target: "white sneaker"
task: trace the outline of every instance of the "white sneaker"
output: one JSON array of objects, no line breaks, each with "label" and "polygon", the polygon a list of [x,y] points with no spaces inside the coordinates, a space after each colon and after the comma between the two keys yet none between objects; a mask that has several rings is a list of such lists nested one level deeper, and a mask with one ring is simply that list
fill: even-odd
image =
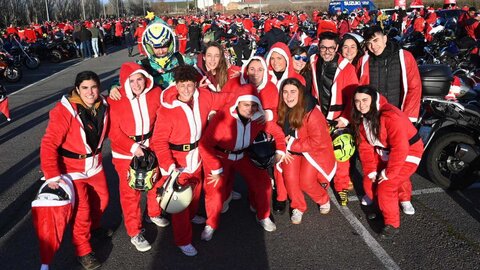
[{"label": "white sneaker", "polygon": [[408,215],[413,215],[415,214],[415,210],[411,202],[409,201],[403,201],[405,202],[401,202],[401,206],[404,213]]},{"label": "white sneaker", "polygon": [[362,205],[367,206],[371,205],[374,202],[366,195],[365,194],[362,198],[361,203]]},{"label": "white sneaker", "polygon": [[223,207],[221,212],[222,214],[228,211],[229,209],[229,204],[232,199],[232,198],[233,197],[231,193],[230,195],[227,199],[223,204]]},{"label": "white sneaker", "polygon": [[201,240],[208,241],[210,241],[212,239],[214,231],[216,230],[211,227],[212,226],[206,225],[202,233],[201,234]]},{"label": "white sneaker", "polygon": [[145,221],[149,223],[153,223],[159,227],[167,227],[170,223],[167,219],[161,216],[156,217],[152,217],[146,216]]},{"label": "white sneaker", "polygon": [[301,211],[297,209],[293,209],[291,217],[291,222],[294,224],[300,224],[302,220],[303,212],[301,212]]},{"label": "white sneaker", "polygon": [[198,253],[196,249],[192,244],[187,244],[189,245],[179,246],[179,247],[182,252],[187,256],[194,256]]},{"label": "white sneaker", "polygon": [[274,224],[268,216],[267,218],[260,220],[259,223],[263,228],[265,231],[272,232],[276,230],[276,227],[275,222]]},{"label": "white sneaker", "polygon": [[322,205],[320,205],[319,210],[320,210],[320,214],[324,214],[324,215],[329,213],[330,211],[330,202],[328,202]]},{"label": "white sneaker", "polygon": [[243,197],[242,196],[239,192],[233,191],[232,190],[231,195],[232,199],[235,200],[239,200]]},{"label": "white sneaker", "polygon": [[197,215],[195,215],[194,218],[192,218],[191,222],[198,225],[201,224],[205,224],[206,220],[204,217]]},{"label": "white sneaker", "polygon": [[144,237],[142,233],[140,233],[135,236],[131,238],[131,243],[135,246],[137,250],[141,252],[145,252],[151,249],[151,245],[149,243]]}]

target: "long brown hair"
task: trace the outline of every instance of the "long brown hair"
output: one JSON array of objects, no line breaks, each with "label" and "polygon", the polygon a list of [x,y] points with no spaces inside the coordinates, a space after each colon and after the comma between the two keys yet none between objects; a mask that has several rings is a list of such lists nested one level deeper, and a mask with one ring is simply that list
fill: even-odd
[{"label": "long brown hair", "polygon": [[[284,80],[280,88],[279,96],[278,113],[278,119],[277,123],[283,127],[288,113],[288,120],[290,127],[297,129],[301,127],[303,123],[303,119],[307,112],[306,108],[307,102],[305,95],[305,88],[299,80],[295,78],[288,78]],[[298,88],[298,102],[293,108],[289,108],[286,104],[283,99],[283,90],[286,85],[292,85]]]},{"label": "long brown hair", "polygon": [[360,141],[360,135],[359,130],[361,125],[363,125],[363,119],[368,120],[370,130],[375,138],[379,139],[380,131],[380,113],[377,108],[378,96],[378,92],[373,86],[369,85],[362,85],[357,87],[354,93],[353,97],[355,97],[355,94],[360,93],[369,95],[371,98],[371,103],[369,111],[365,115],[358,111],[355,105],[355,98],[352,99],[353,105],[351,121],[353,131],[355,135],[358,144]]},{"label": "long brown hair", "polygon": [[219,50],[220,54],[220,58],[218,66],[215,69],[215,76],[214,74],[215,79],[219,85],[219,86],[221,90],[226,83],[228,79],[227,67],[227,63],[224,52],[223,48],[218,42],[212,41],[206,44],[203,54],[206,56],[206,53],[209,47],[215,47]]}]

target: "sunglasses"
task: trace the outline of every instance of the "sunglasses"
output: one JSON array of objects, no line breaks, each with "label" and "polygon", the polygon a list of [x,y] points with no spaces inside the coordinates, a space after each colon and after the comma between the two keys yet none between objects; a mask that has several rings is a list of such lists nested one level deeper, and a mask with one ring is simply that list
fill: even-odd
[{"label": "sunglasses", "polygon": [[296,61],[303,60],[301,61],[306,62],[308,61],[308,57],[307,56],[295,55],[293,56],[294,60],[298,60]]}]

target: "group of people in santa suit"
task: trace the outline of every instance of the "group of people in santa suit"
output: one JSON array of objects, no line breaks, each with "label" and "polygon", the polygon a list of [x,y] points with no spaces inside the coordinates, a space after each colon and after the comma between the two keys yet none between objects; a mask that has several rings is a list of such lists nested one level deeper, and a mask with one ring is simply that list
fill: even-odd
[{"label": "group of people in santa suit", "polygon": [[[324,32],[319,35],[319,53],[308,58],[305,53],[292,55],[287,45],[280,42],[273,45],[264,59],[258,56],[250,58],[241,68],[227,67],[222,46],[215,42],[208,43],[194,65],[180,64],[173,70],[173,81],[164,89],[155,84],[156,80],[143,64],[126,62],[120,67],[119,86],[107,99],[100,95],[100,78],[92,71],[77,73],[74,88],[51,110],[49,123],[41,143],[41,167],[51,188],[58,188],[58,183],[67,178],[73,181],[77,199],[74,211],[72,240],[80,263],[87,269],[96,269],[101,265],[92,253],[90,235],[111,236],[111,231],[100,227],[100,219],[108,203],[109,196],[106,178],[102,165],[102,147],[105,137],[111,140],[112,160],[119,179],[120,199],[126,231],[136,249],[143,252],[152,247],[144,237],[140,201],[142,192],[131,188],[126,181],[131,158],[142,156],[147,149],[157,156],[162,177],[147,194],[146,221],[163,228],[172,222],[175,245],[187,256],[195,256],[198,250],[193,246],[192,223],[206,225],[199,238],[208,242],[216,232],[221,233],[221,213],[228,211],[230,200],[241,198],[241,194],[233,191],[234,175],[239,173],[247,184],[250,207],[264,231],[274,232],[277,225],[270,219],[272,198],[275,212],[283,213],[289,202],[291,210],[290,219],[293,224],[300,224],[307,209],[304,192],[316,203],[320,214],[329,214],[331,206],[327,191],[332,180],[344,206],[350,180],[349,161],[340,162],[336,160],[328,128],[352,128],[364,173],[363,184],[365,194],[361,204],[378,206],[385,222],[381,237],[392,238],[399,232],[401,207],[406,214],[413,214],[410,177],[419,164],[423,148],[412,122],[416,121],[420,107],[421,85],[417,64],[411,54],[390,44],[380,27],[371,27],[364,35],[368,52],[352,61],[341,54],[340,39],[336,33]],[[179,184],[192,186],[194,199],[186,209],[167,218],[155,200],[156,191],[173,171],[180,171]],[[276,152],[273,174],[255,167],[246,150],[262,131],[275,138]],[[197,215],[202,189],[204,193],[206,218]],[[161,57],[169,45],[154,49],[154,57]],[[301,74],[296,66],[299,60],[309,72]],[[272,197],[271,176],[275,183],[276,196]]]}]

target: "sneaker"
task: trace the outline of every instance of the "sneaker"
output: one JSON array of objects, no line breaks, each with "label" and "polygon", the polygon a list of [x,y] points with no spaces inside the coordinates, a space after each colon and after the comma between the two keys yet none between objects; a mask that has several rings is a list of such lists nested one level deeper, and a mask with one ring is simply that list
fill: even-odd
[{"label": "sneaker", "polygon": [[301,211],[297,209],[293,209],[291,217],[291,222],[294,224],[300,224],[302,220],[303,212],[301,212]]},{"label": "sneaker", "polygon": [[328,202],[322,205],[320,205],[319,210],[320,210],[320,214],[324,214],[324,215],[329,213],[330,211],[330,202]]},{"label": "sneaker", "polygon": [[274,214],[284,215],[283,214],[285,213],[286,209],[286,201],[277,201],[275,198],[272,203],[272,207],[274,211],[273,210]]},{"label": "sneaker", "polygon": [[242,196],[239,192],[233,191],[231,193],[233,201],[234,200],[239,200],[243,197]]},{"label": "sneaker", "polygon": [[343,206],[347,206],[348,200],[348,190],[344,190],[339,192],[338,193],[340,200],[340,204]]},{"label": "sneaker", "polygon": [[170,223],[167,219],[161,216],[156,217],[152,217],[146,216],[145,221],[149,223],[153,223],[159,227],[167,227]]},{"label": "sneaker", "polygon": [[179,246],[179,247],[182,252],[187,256],[193,256],[197,255],[198,252],[192,244],[187,244],[189,245]]},{"label": "sneaker", "polygon": [[405,202],[401,202],[401,206],[404,213],[408,215],[413,215],[415,214],[415,210],[411,202],[409,201],[403,201]]},{"label": "sneaker", "polygon": [[394,227],[390,225],[386,225],[382,230],[382,231],[380,235],[382,239],[391,239],[396,235],[399,233],[399,228],[394,228]]},{"label": "sneaker", "polygon": [[194,224],[200,225],[201,224],[205,224],[206,220],[204,217],[197,215],[196,215],[192,218],[191,222]]},{"label": "sneaker", "polygon": [[208,241],[210,241],[212,239],[214,231],[216,231],[210,225],[206,225],[204,229],[201,234],[201,240]]},{"label": "sneaker", "polygon": [[361,203],[362,205],[367,206],[371,205],[374,202],[366,195],[365,194],[362,198]]},{"label": "sneaker", "polygon": [[135,236],[131,238],[131,243],[135,246],[137,250],[141,252],[145,252],[151,249],[151,245],[150,244],[144,237],[141,231],[140,233]]},{"label": "sneaker", "polygon": [[272,232],[276,230],[276,226],[274,222],[273,223],[269,217],[266,218],[258,221],[261,226],[262,226],[265,231]]},{"label": "sneaker", "polygon": [[89,254],[82,256],[78,257],[79,264],[80,263],[83,267],[84,269],[89,270],[98,269],[101,265],[95,257],[93,253],[89,253]]},{"label": "sneaker", "polygon": [[229,209],[229,204],[232,199],[233,195],[232,197],[232,193],[228,198],[223,204],[223,207],[221,212],[222,214],[227,212]]}]

